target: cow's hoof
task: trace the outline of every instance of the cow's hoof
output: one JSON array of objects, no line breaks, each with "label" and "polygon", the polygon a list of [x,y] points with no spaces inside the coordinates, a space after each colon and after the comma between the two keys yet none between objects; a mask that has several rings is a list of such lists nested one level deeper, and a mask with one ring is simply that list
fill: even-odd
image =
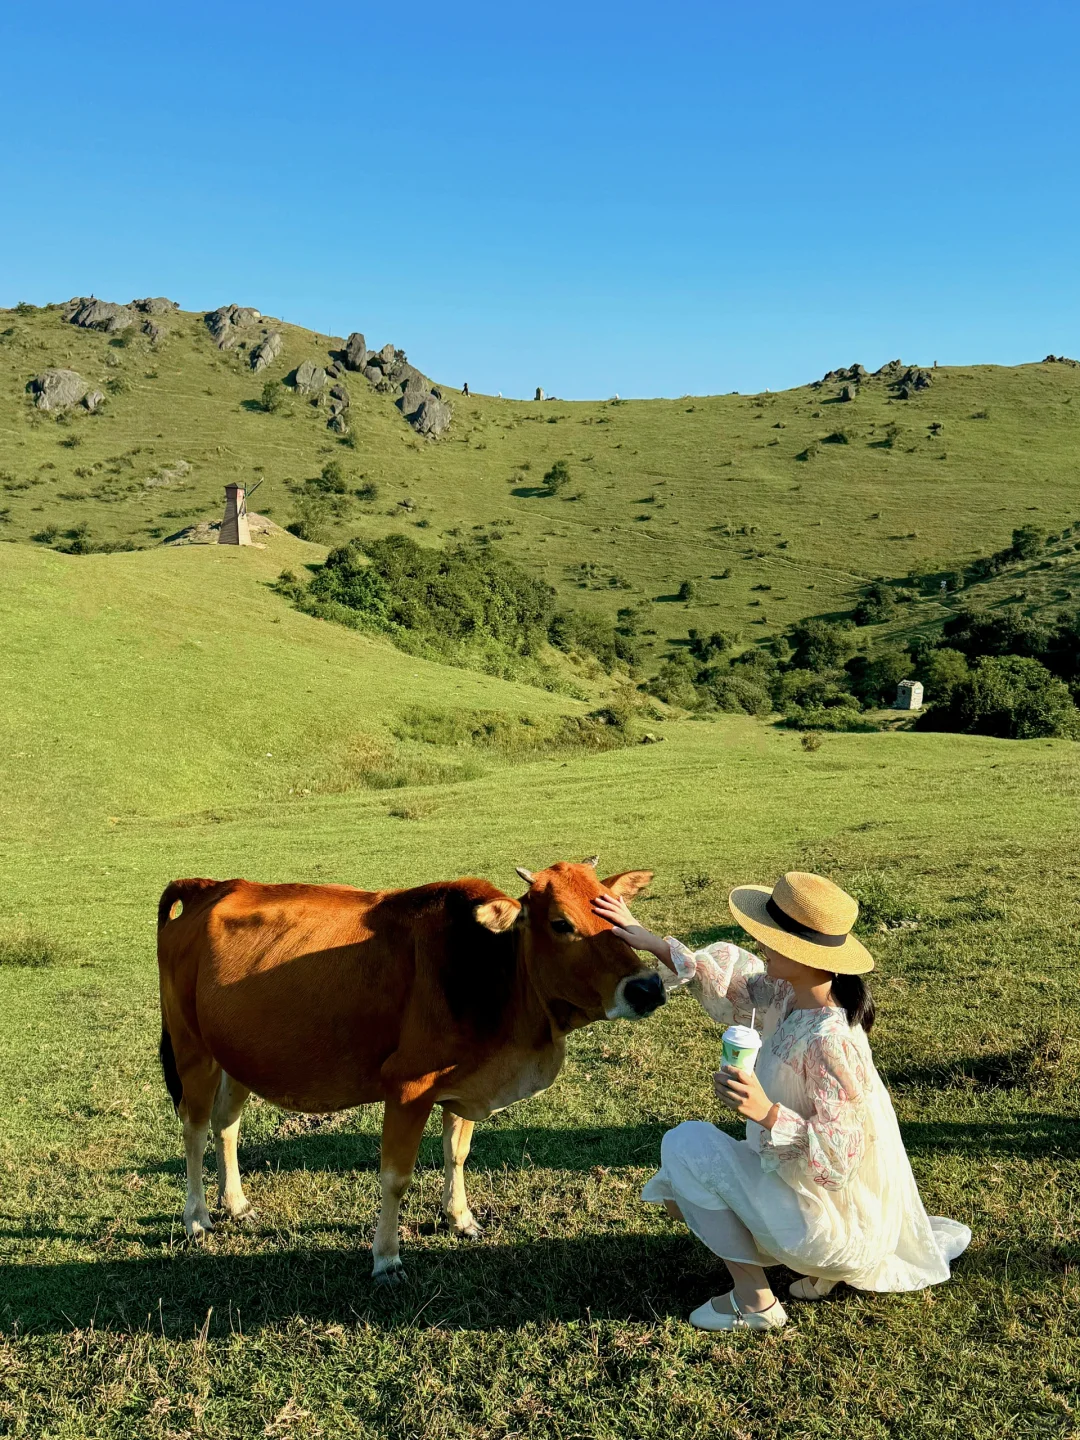
[{"label": "cow's hoof", "polygon": [[484,1229],[474,1218],[471,1221],[464,1225],[457,1227],[456,1231],[458,1238],[468,1241],[475,1242],[481,1240],[484,1235]]},{"label": "cow's hoof", "polygon": [[245,1198],[239,1204],[231,1205],[224,1202],[223,1209],[226,1216],[233,1221],[249,1224],[255,1222],[258,1217],[258,1213],[250,1201]]},{"label": "cow's hoof", "polygon": [[187,1232],[188,1240],[200,1240],[213,1230],[213,1222],[210,1218],[210,1213],[204,1204],[189,1211],[184,1211],[184,1228]]},{"label": "cow's hoof", "polygon": [[403,1265],[399,1258],[394,1259],[383,1263],[381,1267],[373,1271],[373,1281],[377,1286],[392,1287],[405,1283],[407,1276]]}]

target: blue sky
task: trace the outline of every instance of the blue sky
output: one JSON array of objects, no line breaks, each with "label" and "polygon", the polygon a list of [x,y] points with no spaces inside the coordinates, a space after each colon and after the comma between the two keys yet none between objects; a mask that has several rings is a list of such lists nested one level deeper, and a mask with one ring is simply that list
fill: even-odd
[{"label": "blue sky", "polygon": [[526,395],[537,385],[566,398],[750,391],[799,384],[839,364],[1017,362],[1080,350],[1080,106],[1077,102],[1080,6],[1068,3],[923,3],[826,7],[787,3],[500,3],[308,6],[281,3],[53,4],[4,6],[0,22],[0,303],[166,293],[191,310],[236,301],[334,335],[361,328],[373,346],[392,340],[431,376],[478,390]]}]

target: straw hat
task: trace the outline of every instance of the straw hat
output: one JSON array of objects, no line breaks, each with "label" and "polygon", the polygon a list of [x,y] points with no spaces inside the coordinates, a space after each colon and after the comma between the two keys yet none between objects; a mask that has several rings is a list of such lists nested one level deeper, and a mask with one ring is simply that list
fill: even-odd
[{"label": "straw hat", "polygon": [[856,900],[827,878],[804,872],[788,872],[771,888],[760,886],[739,886],[729,894],[729,907],[736,920],[750,935],[792,960],[823,971],[841,974],[862,974],[874,969],[873,957],[850,932],[860,911]]}]

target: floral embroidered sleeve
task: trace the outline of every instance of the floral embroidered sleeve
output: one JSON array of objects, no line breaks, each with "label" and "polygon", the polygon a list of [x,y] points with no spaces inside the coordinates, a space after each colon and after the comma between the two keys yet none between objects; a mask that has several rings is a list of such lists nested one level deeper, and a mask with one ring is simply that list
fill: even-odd
[{"label": "floral embroidered sleeve", "polygon": [[781,1104],[772,1130],[762,1129],[758,1143],[763,1168],[770,1171],[795,1162],[805,1165],[813,1182],[828,1190],[842,1190],[859,1168],[865,1149],[865,1068],[854,1044],[845,1036],[827,1032],[815,1036],[808,1045],[805,1060],[808,1099],[813,1106],[809,1119]]},{"label": "floral embroidered sleeve", "polygon": [[720,942],[693,953],[676,938],[666,937],[676,974],[664,978],[668,989],[686,985],[712,1019],[725,1027],[732,1023],[749,1023],[754,1008],[761,1014],[776,1001],[776,984],[765,975],[763,961],[732,943]]}]

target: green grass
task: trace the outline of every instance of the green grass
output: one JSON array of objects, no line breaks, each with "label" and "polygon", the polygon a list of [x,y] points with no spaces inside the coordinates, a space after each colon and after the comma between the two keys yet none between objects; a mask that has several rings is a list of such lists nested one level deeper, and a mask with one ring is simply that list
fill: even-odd
[{"label": "green grass", "polygon": [[[1078,1424],[1079,982],[1075,956],[1080,750],[1073,744],[902,733],[828,736],[809,754],[796,735],[742,719],[657,724],[666,743],[597,753],[559,747],[540,757],[477,742],[476,711],[557,726],[589,704],[414,659],[361,634],[293,612],[268,587],[278,569],[316,551],[279,536],[265,551],[171,550],[73,558],[22,545],[4,546],[0,582],[0,939],[41,936],[51,964],[0,966],[0,1433],[38,1437],[484,1437],[922,1437],[1075,1436]],[[728,932],[725,887],[795,866],[826,870],[865,899],[881,1015],[873,1037],[928,1209],[969,1222],[975,1237],[951,1284],[915,1296],[842,1295],[771,1336],[706,1337],[684,1323],[688,1310],[724,1285],[724,1267],[637,1195],[668,1125],[716,1112],[709,1079],[718,1033],[685,996],[645,1023],[599,1025],[572,1038],[566,1070],[551,1092],[479,1126],[468,1185],[487,1238],[467,1248],[438,1225],[438,1136],[428,1135],[404,1216],[409,1286],[389,1296],[371,1289],[369,1244],[377,1209],[377,1113],[367,1110],[317,1123],[252,1103],[242,1132],[241,1167],[260,1218],[252,1227],[224,1225],[198,1250],[182,1239],[179,1131],[158,1072],[153,906],[166,879],[191,873],[392,885],[476,872],[516,891],[513,869],[600,851],[603,871],[649,865],[658,878],[638,911],[647,924],[701,941]],[[371,789],[381,768],[407,784]]]},{"label": "green grass", "polygon": [[[352,447],[327,432],[325,412],[290,397],[279,414],[266,414],[259,400],[267,374],[277,381],[305,358],[322,359],[341,342],[285,324],[285,349],[272,371],[253,376],[244,351],[217,352],[199,315],[164,317],[165,338],[153,349],[141,335],[126,345],[64,323],[58,310],[0,314],[0,510],[9,512],[0,534],[22,541],[53,524],[60,535],[84,523],[92,540],[150,545],[202,517],[219,515],[224,483],[264,481],[252,505],[285,525],[304,509],[294,489],[336,457],[353,491],[375,483],[377,501],[351,500],[321,527],[324,541],[403,530],[431,543],[455,535],[490,537],[580,606],[607,611],[642,602],[653,660],[691,627],[739,633],[744,643],[772,635],[802,615],[848,610],[868,577],[937,570],[1001,548],[1016,525],[1034,521],[1053,531],[1079,519],[1074,459],[1080,432],[1080,369],[1062,364],[956,367],[934,371],[932,388],[902,402],[880,381],[869,381],[853,404],[838,403],[839,383],[760,395],[610,402],[524,402],[448,392],[456,414],[447,439],[424,443],[360,375],[350,375]],[[48,364],[70,364],[108,394],[102,412],[59,420],[34,410],[24,385]],[[558,458],[568,462],[572,481],[555,497],[543,495],[543,475]],[[1080,559],[1064,559],[1053,577],[1055,589],[1080,589]],[[809,461],[795,458],[838,429],[850,443],[819,445]],[[684,580],[695,582],[692,603],[675,601]]]}]

